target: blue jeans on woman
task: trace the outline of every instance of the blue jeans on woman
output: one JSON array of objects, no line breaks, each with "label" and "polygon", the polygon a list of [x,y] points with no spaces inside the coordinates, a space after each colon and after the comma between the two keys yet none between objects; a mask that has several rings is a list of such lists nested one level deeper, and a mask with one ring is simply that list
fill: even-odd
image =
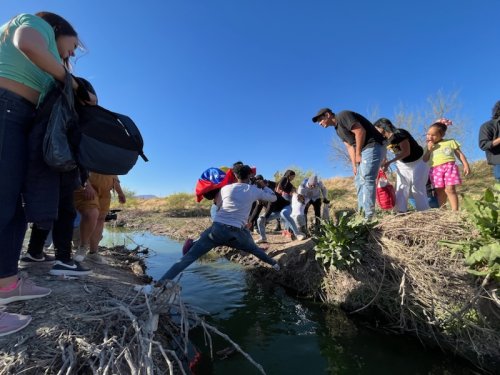
[{"label": "blue jeans on woman", "polygon": [[500,182],[500,164],[496,164],[498,165],[494,165],[493,169],[495,180],[496,178],[497,182]]},{"label": "blue jeans on woman", "polygon": [[369,147],[364,149],[361,154],[361,162],[358,166],[357,173],[355,177],[355,184],[357,192],[358,204],[358,210],[363,210],[366,219],[370,219],[374,215],[376,194],[376,181],[378,173],[385,151],[384,146],[377,143],[375,143],[373,147]]},{"label": "blue jeans on woman", "polygon": [[283,219],[285,228],[287,229],[291,229],[295,235],[298,235],[300,232],[295,222],[291,216],[292,209],[291,205],[287,206],[281,210],[280,214],[282,219]]},{"label": "blue jeans on woman", "polygon": [[178,261],[161,277],[159,281],[171,280],[191,264],[212,249],[218,246],[227,246],[253,254],[262,261],[271,265],[278,263],[266,254],[263,250],[256,245],[248,229],[246,228],[239,228],[216,222],[214,222],[211,227],[204,231],[201,235],[199,239],[195,241],[193,245],[185,255]]},{"label": "blue jeans on woman", "polygon": [[31,128],[35,113],[35,106],[24,98],[12,92],[0,88],[0,212],[0,278],[15,276],[18,272],[18,262],[26,229],[26,220],[22,206],[21,195],[26,170],[27,150],[27,135]]}]

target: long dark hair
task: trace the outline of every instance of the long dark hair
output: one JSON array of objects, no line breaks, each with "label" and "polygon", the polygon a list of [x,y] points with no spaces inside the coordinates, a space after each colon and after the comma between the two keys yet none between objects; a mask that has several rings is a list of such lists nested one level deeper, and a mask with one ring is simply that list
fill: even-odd
[{"label": "long dark hair", "polygon": [[[56,42],[60,36],[68,36],[79,37],[76,31],[70,23],[62,17],[54,13],[43,11],[34,14],[43,19],[53,28]],[[68,69],[70,68],[69,57],[64,59],[63,58],[63,63]],[[85,48],[78,38],[78,47]]]},{"label": "long dark hair", "polygon": [[291,170],[287,170],[284,174],[283,178],[287,178],[285,179],[289,180],[291,176],[295,176],[296,175],[295,171]]},{"label": "long dark hair", "polygon": [[385,118],[379,118],[374,124],[374,126],[383,130],[387,132],[394,133],[392,134],[397,133],[397,129],[398,130],[392,123],[389,119]]}]

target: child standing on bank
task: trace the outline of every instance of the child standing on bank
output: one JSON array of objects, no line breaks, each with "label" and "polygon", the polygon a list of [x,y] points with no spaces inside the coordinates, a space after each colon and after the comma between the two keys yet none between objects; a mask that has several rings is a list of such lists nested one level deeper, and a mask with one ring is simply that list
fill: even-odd
[{"label": "child standing on bank", "polygon": [[455,156],[459,158],[463,166],[464,175],[467,176],[470,171],[469,165],[465,156],[460,149],[460,144],[456,141],[452,139],[444,139],[447,127],[452,125],[452,121],[444,118],[438,120],[430,126],[426,136],[427,144],[427,149],[423,156],[423,160],[429,163],[430,167],[429,176],[433,186],[436,190],[438,201],[440,207],[444,205],[448,198],[452,210],[457,211],[459,207],[458,198],[455,186],[461,184],[460,172],[455,162]]}]

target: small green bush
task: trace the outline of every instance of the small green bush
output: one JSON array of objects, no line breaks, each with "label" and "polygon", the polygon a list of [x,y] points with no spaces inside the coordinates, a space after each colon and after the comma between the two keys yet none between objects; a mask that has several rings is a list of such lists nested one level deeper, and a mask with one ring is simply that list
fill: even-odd
[{"label": "small green bush", "polygon": [[365,223],[361,217],[354,215],[349,217],[345,211],[340,217],[336,226],[333,221],[322,222],[318,234],[312,237],[315,243],[316,259],[321,261],[326,268],[332,266],[340,269],[350,269],[360,262],[362,247],[367,241],[369,226]]}]

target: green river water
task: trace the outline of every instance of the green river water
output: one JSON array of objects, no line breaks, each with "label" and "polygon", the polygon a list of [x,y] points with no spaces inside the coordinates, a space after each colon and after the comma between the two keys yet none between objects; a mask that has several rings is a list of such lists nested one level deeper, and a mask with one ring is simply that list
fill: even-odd
[{"label": "green river water", "polygon": [[[208,322],[229,336],[263,368],[267,374],[464,374],[474,373],[467,363],[444,354],[437,348],[425,348],[419,341],[410,337],[385,334],[371,328],[365,323],[353,319],[339,310],[325,308],[313,302],[292,297],[283,288],[253,278],[240,266],[222,258],[211,261],[197,262],[186,269],[180,281],[183,300],[190,305],[200,309]],[[148,233],[112,232],[107,230],[101,245],[108,246],[126,244],[132,248],[139,244],[152,250],[154,255],[148,258],[148,274],[158,279],[181,254],[181,243],[162,236],[156,236]],[[215,353],[230,347],[227,342],[213,336],[214,356],[212,360],[201,330],[194,329],[191,336],[194,345],[202,355],[193,373],[200,375],[204,374],[231,375],[260,374],[260,372],[240,354],[224,355]]]}]

